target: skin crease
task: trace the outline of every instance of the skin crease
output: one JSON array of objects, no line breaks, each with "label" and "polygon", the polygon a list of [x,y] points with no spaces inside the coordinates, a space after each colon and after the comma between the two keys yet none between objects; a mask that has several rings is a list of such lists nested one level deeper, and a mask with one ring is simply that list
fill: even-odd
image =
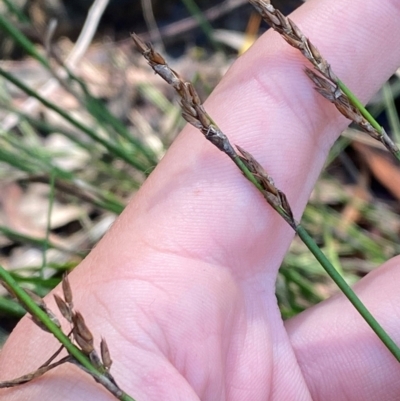
[{"label": "skin crease", "polygon": [[[400,392],[400,367],[346,300],[338,295],[283,324],[273,292],[278,268],[293,236],[292,231],[241,175],[229,159],[210,144],[194,128],[187,126],[160,164],[105,237],[70,276],[76,308],[81,312],[97,340],[106,337],[114,363],[112,373],[121,387],[139,401],[160,400],[241,400],[355,400],[398,400]],[[231,140],[253,154],[287,195],[295,215],[299,219],[331,145],[348,123],[333,106],[318,95],[302,70],[307,61],[271,30],[236,62],[207,101],[205,107]],[[400,65],[400,47],[396,38],[400,38],[400,1],[349,0],[310,0],[291,16],[331,63],[335,72],[365,103]],[[0,390],[0,399],[11,401],[112,400],[112,396],[74,366],[62,366],[29,384],[13,389]],[[395,258],[364,278],[356,287],[358,294],[396,342],[400,344],[400,297],[397,284],[400,279],[399,259]],[[28,319],[23,319],[10,337],[0,356],[0,380],[14,378],[37,368],[58,346],[51,336],[42,332]],[[53,300],[48,296],[49,307],[55,309]]]}]

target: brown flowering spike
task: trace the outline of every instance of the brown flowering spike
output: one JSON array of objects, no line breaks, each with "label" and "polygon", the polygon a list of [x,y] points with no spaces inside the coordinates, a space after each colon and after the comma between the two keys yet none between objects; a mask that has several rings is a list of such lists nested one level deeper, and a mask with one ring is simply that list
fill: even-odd
[{"label": "brown flowering spike", "polygon": [[138,49],[143,55],[150,50],[149,47],[137,34],[133,33],[132,32],[131,36],[135,44]]},{"label": "brown flowering spike", "polygon": [[84,354],[89,355],[94,349],[93,343],[86,341],[82,336],[81,338],[80,334],[75,327],[73,330],[73,332],[74,338],[76,342],[81,349]]},{"label": "brown flowering spike", "polygon": [[72,316],[73,326],[73,334],[75,339],[77,343],[81,348],[84,353],[88,355],[94,350],[93,341],[93,336],[87,326],[81,313],[77,312]]},{"label": "brown flowering spike", "polygon": [[64,300],[56,294],[54,294],[54,298],[56,302],[58,308],[65,319],[70,323],[72,323],[72,311]]},{"label": "brown flowering spike", "polygon": [[331,81],[325,77],[321,76],[316,73],[310,68],[306,67],[304,71],[305,71],[306,75],[311,79],[316,86],[316,88],[320,94],[329,100],[329,101],[334,102],[338,98],[343,95],[343,92]]},{"label": "brown flowering spike", "polygon": [[73,297],[71,287],[69,281],[68,275],[66,274],[63,275],[62,284],[62,288],[65,302],[66,302],[71,309],[73,309]]},{"label": "brown flowering spike", "polygon": [[143,55],[155,72],[162,77],[165,81],[171,85],[179,92],[181,83],[182,81],[177,73],[170,68],[167,64],[164,58],[150,46],[144,43],[140,37],[134,33],[132,33],[131,36],[135,44],[139,50]]},{"label": "brown flowering spike", "polygon": [[246,165],[250,172],[251,172],[257,177],[259,182],[262,186],[262,187],[273,195],[278,197],[278,192],[273,180],[266,172],[259,162],[248,152],[246,151],[238,145],[236,146],[241,154],[241,156],[239,155],[242,160]]},{"label": "brown flowering spike", "polygon": [[35,303],[38,306],[43,310],[45,311],[47,308],[47,306],[42,298],[32,291],[28,289],[24,289],[24,290],[30,297]]},{"label": "brown flowering spike", "polygon": [[108,346],[105,339],[103,338],[102,337],[100,345],[101,351],[101,357],[103,364],[107,371],[108,370],[109,370],[112,364],[112,360],[110,354]]},{"label": "brown flowering spike", "polygon": [[94,366],[99,369],[104,369],[104,368],[103,364],[98,355],[96,351],[96,350],[93,349],[88,355],[90,360]]},{"label": "brown flowering spike", "polygon": [[[110,373],[109,370],[112,363],[105,340],[102,339],[101,346],[102,360],[99,356],[93,346],[93,336],[86,324],[83,317],[79,312],[74,314],[66,300],[72,303],[72,294],[68,282],[65,278],[63,289],[66,301],[59,296],[55,294],[55,300],[62,313],[68,320],[72,320],[73,329],[67,334],[61,335],[61,331],[51,327],[51,331],[62,344],[55,353],[35,371],[15,379],[4,381],[0,381],[0,389],[17,386],[31,381],[41,376],[50,370],[55,368],[67,362],[74,364],[94,378],[97,382],[101,384],[118,399],[134,401],[133,398],[120,389],[115,380]],[[48,308],[42,298],[28,290],[26,295],[10,278],[5,275],[6,279],[12,284],[6,285],[11,294],[15,294],[20,301],[32,315],[32,319],[41,327],[45,330],[48,329],[43,324],[49,324],[49,317],[53,322],[57,319]],[[52,363],[63,350],[67,351],[68,355]],[[70,340],[71,334],[80,349],[73,345]],[[44,317],[42,312],[47,313],[47,318]],[[43,322],[37,320],[35,319],[41,319]],[[68,315],[72,314],[72,318]],[[11,290],[11,285],[14,290]],[[57,325],[60,326],[57,320]]]},{"label": "brown flowering spike", "polygon": [[253,156],[238,145],[236,146],[241,154],[239,156],[248,169],[256,178],[258,182],[263,189],[262,192],[266,200],[295,230],[297,224],[294,218],[288,201],[285,194],[276,187],[272,178],[268,175],[264,169]]},{"label": "brown flowering spike", "polygon": [[[39,320],[34,316],[32,314],[31,319],[40,329],[47,332],[50,333],[52,332]],[[57,327],[61,327],[60,323],[56,316],[50,311],[50,315],[48,312],[46,312],[48,316]]]},{"label": "brown flowering spike", "polygon": [[341,114],[357,124],[367,133],[373,138],[382,142],[385,147],[394,154],[399,151],[397,147],[390,138],[382,127],[380,131],[379,131],[371,125],[369,121],[363,116],[358,108],[354,106],[346,94],[335,84],[330,80],[318,74],[311,69],[305,67],[305,71],[309,78],[313,81],[316,86],[316,89],[321,95],[334,104]]},{"label": "brown flowering spike", "polygon": [[155,52],[151,46],[146,44],[134,33],[130,35],[137,47],[149,63],[153,70],[175,89],[180,97],[180,103],[182,110],[182,115],[184,119],[203,133],[207,139],[232,159],[237,157],[235,152],[227,137],[222,132],[206,112],[194,87],[190,82],[185,82],[175,71],[170,68],[162,56]]},{"label": "brown flowering spike", "polygon": [[273,6],[269,0],[248,0],[256,9],[267,23],[276,31],[293,47],[299,50],[313,65],[317,70],[327,78],[337,83],[337,77],[332,71],[329,64],[322,56],[318,50],[302,32],[298,26],[290,19],[286,17],[278,10]]},{"label": "brown flowering spike", "polygon": [[72,317],[73,323],[82,338],[89,342],[93,342],[93,336],[89,329],[88,328],[82,315],[80,312],[76,312]]}]

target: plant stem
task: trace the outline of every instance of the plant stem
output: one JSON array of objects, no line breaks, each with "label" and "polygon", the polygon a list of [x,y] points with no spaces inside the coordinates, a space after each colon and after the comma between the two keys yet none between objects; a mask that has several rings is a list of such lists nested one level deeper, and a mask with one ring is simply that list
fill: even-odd
[{"label": "plant stem", "polygon": [[187,9],[193,16],[196,19],[207,38],[213,46],[215,50],[220,50],[221,46],[214,40],[213,33],[213,28],[212,26],[194,0],[182,0],[182,2]]},{"label": "plant stem", "polygon": [[[342,91],[348,97],[351,102],[361,113],[365,118],[378,132],[382,134],[382,127],[368,111],[365,107],[349,88],[340,80],[338,80],[337,84]],[[400,161],[400,149],[395,150],[397,151],[392,152],[395,157]]]},{"label": "plant stem", "polygon": [[49,242],[51,227],[51,220],[54,203],[55,197],[55,178],[56,176],[53,170],[50,174],[50,180],[49,187],[50,185],[49,202],[47,214],[46,231],[44,246],[43,249],[42,265],[40,271],[40,276],[43,280],[44,276],[44,270],[46,266],[47,262],[47,253]]},{"label": "plant stem", "polygon": [[305,229],[299,224],[296,229],[296,232],[324,269],[344,294],[357,310],[371,328],[381,340],[396,359],[396,360],[400,362],[400,349],[368,310],[352,289],[334,267],[319,248],[315,242]]},{"label": "plant stem", "polygon": [[36,50],[35,45],[19,30],[17,28],[12,22],[3,15],[0,14],[0,29],[4,31],[10,35],[14,39],[18,45],[34,58],[38,60],[48,70],[50,67],[48,60]]},{"label": "plant stem", "polygon": [[397,111],[394,95],[392,89],[392,85],[387,81],[382,88],[382,93],[385,106],[385,113],[388,120],[389,126],[396,142],[400,144],[400,117]]},{"label": "plant stem", "polygon": [[14,317],[21,318],[25,315],[26,312],[24,308],[20,307],[22,306],[16,302],[3,297],[0,297],[0,312],[10,315]]},{"label": "plant stem", "polygon": [[45,106],[54,111],[61,116],[67,121],[96,141],[103,145],[111,154],[114,154],[126,162],[139,170],[139,171],[146,172],[147,167],[138,162],[133,158],[123,149],[114,145],[101,137],[93,130],[72,117],[66,112],[64,110],[48,100],[44,98],[5,70],[0,67],[0,75],[5,78],[30,96],[35,98]]},{"label": "plant stem", "polygon": [[[102,126],[109,126],[130,143],[134,145],[137,154],[144,156],[147,159],[142,162],[147,164],[141,168],[137,165],[133,165],[146,174],[150,168],[158,163],[158,157],[150,148],[134,137],[119,119],[115,117],[103,103],[91,95],[85,83],[80,79],[54,54],[55,58],[63,67],[67,74],[68,78],[78,83],[84,94],[84,107],[98,122]],[[41,54],[33,43],[19,30],[3,16],[0,15],[0,28],[10,35],[13,40],[25,51],[34,58],[65,86],[66,84],[62,79],[52,68],[48,58]],[[81,103],[82,99],[75,92],[70,90],[70,86],[66,86],[70,91]]]},{"label": "plant stem", "polygon": [[10,12],[16,15],[19,21],[23,23],[30,23],[29,19],[26,16],[18,5],[14,4],[14,1],[8,0],[3,0],[4,3]]},{"label": "plant stem", "polygon": [[19,242],[28,243],[34,246],[42,248],[46,247],[49,248],[55,249],[62,252],[73,255],[76,255],[83,258],[87,255],[82,252],[72,249],[66,248],[62,246],[53,243],[46,238],[36,237],[31,236],[14,230],[6,226],[0,225],[0,233],[9,238],[15,241]]}]

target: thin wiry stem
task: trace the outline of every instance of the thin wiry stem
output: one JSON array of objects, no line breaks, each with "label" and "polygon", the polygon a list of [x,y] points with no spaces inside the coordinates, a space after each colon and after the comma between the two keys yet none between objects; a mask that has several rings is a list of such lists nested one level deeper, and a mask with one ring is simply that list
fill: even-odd
[{"label": "thin wiry stem", "polygon": [[72,357],[68,356],[52,364],[49,364],[42,366],[34,372],[24,375],[18,378],[6,381],[0,382],[0,388],[9,388],[18,386],[29,382],[43,375],[49,371],[69,361]]},{"label": "thin wiry stem", "polygon": [[294,219],[289,203],[284,193],[276,187],[273,180],[251,154],[236,145],[239,152],[232,146],[227,137],[207,113],[204,108],[195,89],[191,83],[183,80],[178,73],[170,68],[163,57],[153,49],[151,45],[146,44],[133,32],[132,38],[138,48],[155,72],[174,88],[180,97],[180,102],[182,109],[182,115],[190,124],[199,129],[208,140],[227,155],[239,168],[245,176],[261,193],[274,210],[278,212],[300,237],[328,274],[334,281],[372,329],[396,359],[400,362],[400,349],[394,342],[368,310],[351,288],[336,270],[304,228]]},{"label": "thin wiry stem", "polygon": [[286,17],[277,9],[271,4],[270,0],[249,0],[265,21],[286,40],[287,43],[301,52],[305,58],[311,62],[317,72],[306,67],[305,71],[307,75],[316,85],[316,89],[321,95],[334,104],[341,114],[360,126],[362,130],[368,134],[373,138],[380,141],[400,162],[400,151],[397,146],[391,139],[383,128],[371,115],[357,98],[343,82],[336,76],[327,60],[323,57],[319,51],[292,20]]},{"label": "thin wiry stem", "polygon": [[138,170],[145,171],[146,167],[137,162],[130,154],[122,148],[118,147],[109,141],[103,138],[99,135],[91,128],[70,115],[70,114],[54,103],[46,99],[30,88],[21,81],[0,67],[0,76],[2,76],[30,96],[37,99],[39,101],[46,107],[54,111],[71,124],[89,136],[90,138],[104,146],[111,154],[114,154],[129,164],[137,168]]}]

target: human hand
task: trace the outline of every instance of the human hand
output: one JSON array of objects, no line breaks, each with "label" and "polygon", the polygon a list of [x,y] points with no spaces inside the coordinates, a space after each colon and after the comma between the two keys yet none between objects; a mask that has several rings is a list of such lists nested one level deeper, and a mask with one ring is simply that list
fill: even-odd
[{"label": "human hand", "polygon": [[[396,400],[400,391],[400,366],[345,298],[337,296],[284,323],[277,307],[274,288],[278,269],[293,236],[291,229],[269,206],[226,156],[213,147],[194,128],[187,126],[159,165],[102,241],[70,276],[75,302],[95,336],[106,336],[114,363],[111,371],[120,386],[139,401],[156,400],[341,400]],[[270,30],[231,68],[204,106],[231,140],[252,153],[286,194],[296,217],[300,217],[330,147],[348,123],[333,106],[319,96],[302,70],[306,60]],[[293,14],[293,19],[311,39],[331,63],[335,72],[365,102],[400,64],[400,48],[394,39],[400,38],[400,2],[393,0],[380,1],[310,0]],[[28,384],[0,392],[6,400],[113,400],[112,396],[73,366],[63,366]],[[57,343],[25,317],[11,335],[0,356],[0,380],[10,379],[34,370],[57,348]],[[366,305],[399,344],[400,334],[395,316],[400,312],[397,282],[400,278],[397,266],[399,259],[393,259],[363,279],[355,288]]]}]

